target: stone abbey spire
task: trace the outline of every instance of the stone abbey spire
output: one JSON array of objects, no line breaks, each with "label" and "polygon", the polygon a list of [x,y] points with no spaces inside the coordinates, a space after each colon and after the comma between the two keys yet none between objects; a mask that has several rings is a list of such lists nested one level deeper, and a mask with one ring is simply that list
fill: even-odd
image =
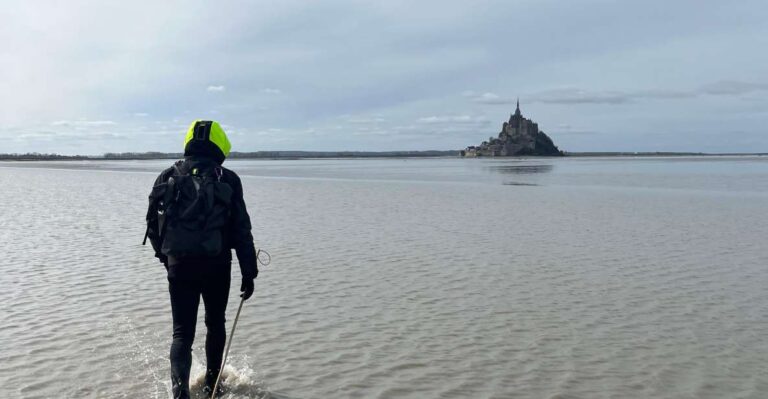
[{"label": "stone abbey spire", "polygon": [[514,120],[517,120],[522,119],[522,115],[520,109],[519,100],[519,96],[517,99],[516,109],[514,113],[515,114],[510,114],[510,118],[509,123],[513,123]]}]

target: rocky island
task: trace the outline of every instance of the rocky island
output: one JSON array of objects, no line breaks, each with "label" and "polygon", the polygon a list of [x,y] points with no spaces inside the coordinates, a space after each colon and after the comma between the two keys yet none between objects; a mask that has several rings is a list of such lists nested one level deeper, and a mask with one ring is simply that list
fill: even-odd
[{"label": "rocky island", "polygon": [[460,152],[462,157],[478,157],[485,156],[489,157],[534,155],[535,156],[560,156],[564,155],[547,135],[538,129],[538,124],[522,116],[518,99],[515,113],[511,115],[509,121],[503,123],[501,131],[496,138],[492,137],[478,146],[470,146]]}]

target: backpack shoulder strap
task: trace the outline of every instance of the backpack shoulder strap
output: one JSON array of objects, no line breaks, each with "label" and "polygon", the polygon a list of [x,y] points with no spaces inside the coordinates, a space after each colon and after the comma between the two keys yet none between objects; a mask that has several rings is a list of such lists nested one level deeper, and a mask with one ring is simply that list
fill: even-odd
[{"label": "backpack shoulder strap", "polygon": [[173,166],[174,172],[175,172],[174,175],[184,175],[187,174],[182,171],[182,165],[184,164],[184,160],[179,160],[175,162]]},{"label": "backpack shoulder strap", "polygon": [[[154,207],[153,213],[156,214],[154,222],[157,226],[156,234],[158,234],[161,243],[165,229],[165,213],[171,200],[174,196],[175,179],[173,177],[182,173],[180,167],[183,163],[183,160],[179,160],[172,165],[172,167],[163,171],[158,179],[160,183],[153,187],[153,191],[150,195],[150,208]],[[149,237],[150,225],[148,223],[142,245],[146,245],[146,242]],[[163,194],[155,195],[156,190],[160,191]],[[163,186],[165,188],[158,189]]]},{"label": "backpack shoulder strap", "polygon": [[162,209],[158,208],[158,230],[161,243],[164,239],[167,223],[168,211],[172,202],[177,198],[178,193],[176,189],[176,179],[173,178],[177,176],[182,176],[186,174],[182,170],[183,160],[179,160],[173,164],[174,173],[167,179],[167,185],[162,202]]}]

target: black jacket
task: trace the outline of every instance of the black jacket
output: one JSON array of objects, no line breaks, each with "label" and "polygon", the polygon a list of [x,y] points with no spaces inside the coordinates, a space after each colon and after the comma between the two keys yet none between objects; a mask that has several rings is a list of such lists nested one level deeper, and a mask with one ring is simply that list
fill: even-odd
[{"label": "black jacket", "polygon": [[[210,158],[194,156],[187,156],[181,166],[182,171],[196,167],[201,169],[218,166],[223,170],[221,181],[229,184],[233,190],[230,218],[227,226],[224,231],[225,250],[215,257],[177,259],[172,257],[168,258],[160,251],[161,245],[158,229],[158,219],[156,206],[151,198],[146,216],[147,226],[147,235],[155,252],[155,256],[166,266],[181,263],[206,264],[229,263],[232,259],[231,249],[235,249],[243,278],[255,278],[258,274],[256,254],[251,231],[252,227],[243,197],[243,191],[240,179],[235,172],[220,166],[217,162]],[[155,181],[155,185],[165,183],[174,173],[174,168],[170,167],[162,172]]]}]

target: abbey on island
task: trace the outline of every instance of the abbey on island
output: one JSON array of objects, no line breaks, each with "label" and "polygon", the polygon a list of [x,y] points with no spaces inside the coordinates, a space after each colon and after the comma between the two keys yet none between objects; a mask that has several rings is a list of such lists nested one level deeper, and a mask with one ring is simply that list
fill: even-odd
[{"label": "abbey on island", "polygon": [[478,146],[470,146],[460,152],[462,157],[494,157],[531,155],[542,156],[560,156],[564,155],[547,135],[538,129],[538,124],[522,116],[518,99],[515,113],[511,115],[508,122],[504,122],[498,137],[491,137]]}]

